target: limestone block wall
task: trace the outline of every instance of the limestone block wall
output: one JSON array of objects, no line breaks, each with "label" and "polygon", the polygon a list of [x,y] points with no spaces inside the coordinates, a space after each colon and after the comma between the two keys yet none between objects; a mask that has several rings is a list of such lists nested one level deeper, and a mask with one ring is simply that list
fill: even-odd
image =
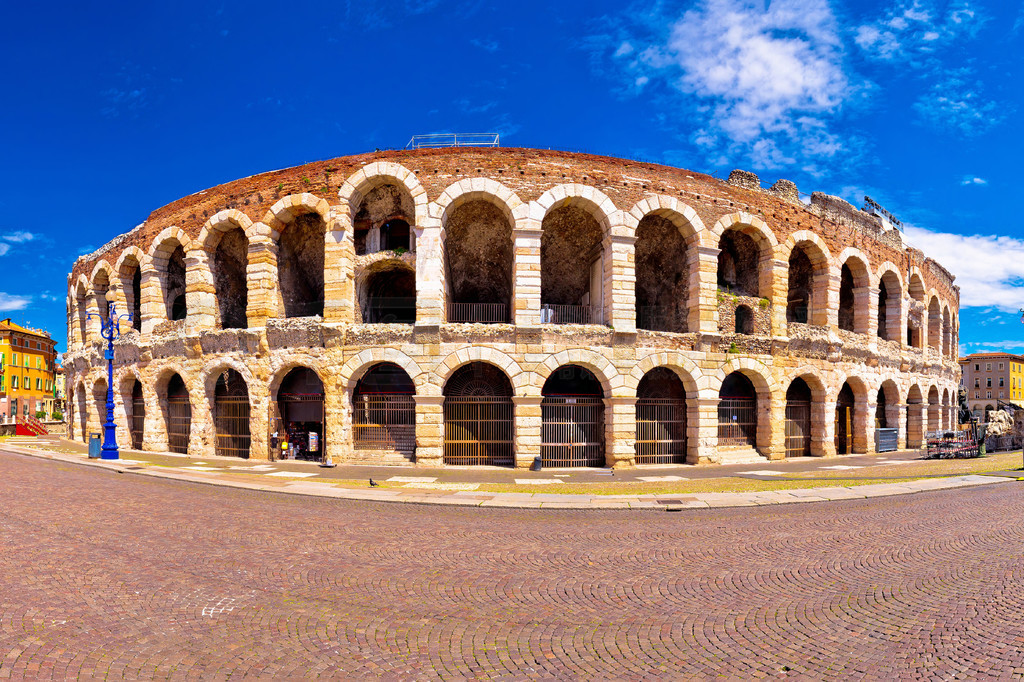
[{"label": "limestone block wall", "polygon": [[[175,373],[184,381],[192,411],[188,453],[208,457],[216,450],[215,385],[227,369],[243,378],[249,401],[250,458],[267,459],[279,385],[293,367],[312,369],[324,384],[326,451],[337,461],[368,461],[353,443],[353,395],[361,378],[382,362],[400,366],[415,386],[415,463],[434,466],[444,462],[444,385],[456,370],[472,362],[488,363],[503,371],[513,386],[515,466],[527,466],[542,449],[544,383],[565,364],[586,368],[600,384],[606,464],[627,467],[635,462],[637,388],[646,373],[661,366],[673,370],[686,389],[686,462],[719,462],[718,411],[722,382],[737,371],[756,388],[756,450],[767,459],[785,457],[786,390],[800,377],[812,390],[810,454],[835,455],[835,405],[844,383],[854,392],[853,451],[872,452],[878,394],[884,391],[886,420],[900,429],[900,444],[918,447],[925,432],[950,425],[960,367],[955,363],[959,296],[950,274],[879,225],[878,219],[825,196],[805,207],[787,191],[764,190],[746,174],[728,183],[692,172],[614,159],[532,150],[450,149],[348,157],[238,180],[156,210],[145,223],[76,263],[69,277],[67,371],[73,406],[68,435],[81,440],[102,421],[93,395],[104,372],[98,334],[83,318],[107,298],[123,312],[139,306],[141,329],[127,335],[115,350],[118,438],[128,443],[132,387],[139,381],[145,402],[144,449],[167,449],[167,385]],[[449,322],[448,231],[475,201],[498,209],[480,212],[511,240],[509,322],[492,325]],[[569,208],[600,226],[598,283],[591,282],[590,304],[601,312],[601,324],[542,323],[542,244],[551,214]],[[679,258],[689,278],[671,284],[687,319],[685,333],[637,329],[637,225],[650,214],[670,221],[681,234]],[[322,316],[286,318],[285,298],[296,296],[282,276],[282,237],[300,223],[323,231]],[[415,270],[415,324],[364,324],[366,271],[392,263]],[[228,290],[214,267],[217,245],[227,232],[244,238],[247,248],[245,329],[222,329],[218,297]],[[718,290],[719,240],[734,230],[754,240],[758,297],[737,297]],[[369,254],[356,256],[353,237],[357,215],[378,221],[401,219],[412,228],[409,253],[372,252],[380,240],[367,239]],[[787,322],[790,259],[801,251],[810,261],[808,322]],[[185,320],[168,319],[169,254],[179,247],[185,252]],[[735,309],[742,302],[753,311],[752,334],[735,334]],[[882,281],[889,298],[879,339],[879,292]],[[907,325],[921,327],[919,347],[908,346]],[[323,187],[312,193],[300,178],[323,177]],[[389,202],[366,211],[366,198],[386,196]],[[842,301],[853,301],[847,321],[840,325]],[[844,284],[843,266],[853,273],[852,284]]]}]

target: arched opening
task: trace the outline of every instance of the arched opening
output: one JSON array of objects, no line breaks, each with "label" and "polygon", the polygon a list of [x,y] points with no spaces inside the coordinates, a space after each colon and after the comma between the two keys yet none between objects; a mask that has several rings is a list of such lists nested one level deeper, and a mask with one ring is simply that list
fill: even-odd
[{"label": "arched opening", "polygon": [[855,329],[855,307],[854,280],[852,271],[848,264],[843,264],[841,269],[838,324],[840,329],[853,332]]},{"label": "arched opening", "polygon": [[245,458],[249,458],[251,441],[250,426],[250,405],[247,386],[241,374],[234,369],[228,368],[219,375],[215,385],[213,413],[215,429],[215,450],[217,455]]},{"label": "arched opening", "polygon": [[941,409],[941,427],[944,431],[950,429],[950,399],[948,389],[944,389],[942,392]]},{"label": "arched opening", "polygon": [[757,448],[757,393],[752,381],[741,372],[737,371],[728,375],[723,382],[719,393],[718,416],[718,443],[720,447],[746,447]]},{"label": "arched opening", "polygon": [[136,378],[133,382],[130,397],[131,412],[129,416],[129,428],[132,448],[136,450],[141,450],[144,442],[145,428],[145,404],[142,385]]},{"label": "arched opening", "polygon": [[[83,443],[88,443],[88,414],[86,390],[84,384],[79,384],[76,393],[77,408],[80,434]],[[12,419],[16,417],[16,410],[12,401],[12,406],[11,415]]]},{"label": "arched opening", "polygon": [[602,226],[595,217],[581,207],[574,205],[563,205],[548,212],[542,223],[541,254],[541,322],[552,324],[603,324],[604,259]]},{"label": "arched opening", "polygon": [[948,308],[944,308],[942,316],[942,353],[947,356],[954,357],[951,340],[952,340],[952,328],[950,314]]},{"label": "arched opening", "polygon": [[[98,379],[93,386],[93,404],[96,428],[99,432],[103,433],[103,428],[107,419],[107,383],[105,379]],[[27,399],[25,402],[27,406]]]},{"label": "arched opening", "polygon": [[474,362],[457,369],[445,383],[443,408],[445,426],[444,463],[452,465],[474,465],[513,466],[515,462],[514,453],[514,408],[512,400],[513,388],[506,374],[499,368],[484,362]]},{"label": "arched opening", "polygon": [[415,221],[415,207],[412,197],[406,188],[393,183],[385,182],[367,190],[357,205],[353,217],[353,240],[356,255],[372,254],[383,250],[402,251],[412,251],[414,246],[410,227]]},{"label": "arched opening", "polygon": [[837,454],[849,454],[853,452],[854,430],[854,417],[855,397],[852,389],[848,382],[844,382],[837,398],[835,420],[835,448]]},{"label": "arched opening", "polygon": [[811,305],[814,280],[814,270],[812,262],[805,249],[802,245],[798,245],[792,251],[789,260],[787,311],[787,323],[808,323],[810,318],[809,314]]},{"label": "arched opening", "polygon": [[686,241],[677,225],[664,216],[649,213],[640,221],[636,230],[635,255],[635,265],[636,325],[638,329],[683,333],[688,330],[688,311],[690,268]]},{"label": "arched opening", "polygon": [[989,423],[990,414],[994,409],[992,405],[990,404],[985,406],[984,413],[984,423]]},{"label": "arched opening", "polygon": [[877,330],[879,338],[896,342],[902,342],[902,290],[899,280],[892,271],[886,271],[881,276],[879,281],[878,308],[878,321]]},{"label": "arched opening", "polygon": [[415,386],[405,370],[393,363],[380,363],[369,369],[357,383],[352,396],[353,418],[353,446],[355,450],[386,451],[399,454],[402,458],[411,461],[415,453]]},{"label": "arched opening", "polygon": [[319,214],[307,213],[297,217],[282,229],[279,241],[278,258],[278,272],[281,298],[286,318],[299,317],[324,316],[324,253],[325,223]]},{"label": "arched opening", "polygon": [[416,291],[415,272],[400,262],[393,261],[380,265],[381,268],[369,273],[364,288],[364,296],[362,301],[363,319],[364,323],[405,324],[414,324],[416,319]]},{"label": "arched opening", "polygon": [[96,275],[93,281],[93,292],[95,297],[96,311],[105,319],[108,313],[108,306],[109,278],[106,271],[100,270]]},{"label": "arched opening", "polygon": [[889,420],[887,412],[887,399],[884,389],[878,389],[875,413],[875,425],[877,429],[884,429],[889,428]]},{"label": "arched opening", "polygon": [[452,322],[506,323],[510,321],[513,283],[513,251],[512,226],[508,217],[497,205],[482,199],[467,201],[450,210],[445,221],[444,249],[448,296],[447,309],[447,321]]},{"label": "arched opening", "polygon": [[809,386],[803,378],[794,379],[787,391],[786,398],[785,425],[785,451],[786,457],[798,457],[811,456],[811,416],[812,394]]},{"label": "arched opening", "polygon": [[247,328],[247,290],[248,240],[242,228],[235,227],[221,234],[213,256],[212,269],[220,328]]},{"label": "arched opening", "polygon": [[324,385],[315,371],[305,367],[294,367],[283,379],[278,390],[276,403],[279,415],[272,418],[272,429],[279,451],[273,456],[285,459],[320,460],[326,449],[326,435],[324,427]]},{"label": "arched opening", "polygon": [[166,319],[172,321],[184,320],[187,316],[185,251],[180,244],[176,244],[162,264],[160,275],[162,282]]},{"label": "arched opening", "polygon": [[920,448],[923,443],[923,439],[924,425],[921,405],[923,400],[921,392],[919,387],[915,385],[909,389],[907,399],[907,448]]},{"label": "arched opening", "polygon": [[168,447],[170,452],[182,454],[188,454],[188,445],[191,428],[191,406],[188,391],[182,378],[177,373],[169,378],[166,389],[165,412],[165,421],[168,439]]},{"label": "arched opening", "polygon": [[646,373],[639,383],[637,390],[635,460],[637,464],[658,464],[685,463],[687,456],[687,419],[685,386],[675,372],[665,367],[657,367]]},{"label": "arched opening", "polygon": [[932,296],[928,306],[928,343],[929,347],[938,352],[941,345],[941,325],[942,319],[940,305],[937,297]]},{"label": "arched opening", "polygon": [[736,308],[735,313],[735,333],[748,335],[753,334],[753,311],[749,306],[741,305]]},{"label": "arched opening", "polygon": [[930,434],[939,432],[941,430],[940,401],[939,393],[937,387],[933,386],[929,389],[928,396],[928,419],[927,432]]},{"label": "arched opening", "polygon": [[719,240],[718,273],[718,287],[734,295],[756,297],[760,296],[759,271],[760,252],[757,242],[749,235],[738,229],[729,229],[724,232]]},{"label": "arched opening", "polygon": [[603,392],[600,381],[586,368],[576,365],[563,365],[554,371],[547,379],[542,389],[543,398],[541,403],[542,419],[541,457],[543,466],[560,467],[599,467],[604,465],[604,413]]}]

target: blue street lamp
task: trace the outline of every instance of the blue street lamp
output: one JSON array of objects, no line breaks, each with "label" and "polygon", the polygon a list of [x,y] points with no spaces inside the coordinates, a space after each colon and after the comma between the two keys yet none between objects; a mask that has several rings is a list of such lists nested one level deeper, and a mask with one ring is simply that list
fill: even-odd
[{"label": "blue street lamp", "polygon": [[114,410],[113,391],[113,341],[120,338],[120,319],[132,320],[131,314],[117,315],[114,302],[109,303],[106,318],[97,313],[88,313],[88,317],[96,317],[100,320],[101,328],[100,334],[103,339],[107,340],[107,347],[105,354],[108,366],[107,396],[106,400],[107,418],[104,427],[104,436],[101,451],[101,459],[114,460],[119,459],[119,450],[116,440],[116,428],[113,415]]}]

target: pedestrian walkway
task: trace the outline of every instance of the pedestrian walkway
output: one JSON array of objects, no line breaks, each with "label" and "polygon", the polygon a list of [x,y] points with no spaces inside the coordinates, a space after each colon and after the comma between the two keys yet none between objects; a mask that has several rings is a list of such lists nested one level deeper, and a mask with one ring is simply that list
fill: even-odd
[{"label": "pedestrian walkway", "polygon": [[[596,509],[657,509],[673,511],[691,508],[757,506],[876,497],[1012,481],[1024,476],[1024,471],[1006,470],[993,474],[934,475],[908,480],[920,454],[912,451],[826,460],[811,458],[762,463],[755,468],[745,465],[705,467],[680,466],[613,471],[604,469],[527,471],[496,468],[465,468],[424,469],[404,467],[348,466],[325,468],[307,462],[260,462],[218,457],[198,459],[180,455],[123,450],[120,461],[89,459],[84,445],[61,439],[11,438],[0,444],[0,450],[43,458],[103,468],[117,472],[239,488],[324,497],[410,503],[489,507]],[[809,481],[821,482],[821,486],[742,492],[669,492],[656,490],[681,481],[727,478],[757,481],[791,481],[800,486],[814,486]],[[620,486],[629,488],[630,494],[565,494],[566,483],[580,483],[584,491],[601,482],[602,493]],[[510,486],[514,492],[480,490],[482,486]],[[843,472],[843,484],[834,484],[836,472]],[[856,478],[883,482],[856,484]],[[647,486],[656,492],[635,492]],[[554,486],[564,492],[547,492]]]}]

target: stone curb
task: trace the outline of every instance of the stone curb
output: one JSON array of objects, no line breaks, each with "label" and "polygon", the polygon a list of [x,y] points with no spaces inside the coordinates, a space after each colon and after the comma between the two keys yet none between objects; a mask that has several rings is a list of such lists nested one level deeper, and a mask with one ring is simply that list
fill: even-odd
[{"label": "stone curb", "polygon": [[129,467],[118,461],[89,459],[76,456],[37,450],[22,446],[3,444],[0,451],[129,474],[218,486],[267,492],[356,500],[413,504],[534,509],[590,509],[597,510],[622,509],[678,511],[684,509],[764,506],[799,503],[862,499],[1009,482],[1022,479],[989,475],[973,474],[941,478],[929,478],[900,483],[871,484],[851,487],[805,488],[747,493],[693,493],[646,495],[606,495],[596,496],[567,494],[462,492],[446,493],[417,489],[401,490],[347,489],[323,483],[307,481],[290,482],[275,486],[219,479],[200,472],[189,473]]}]

